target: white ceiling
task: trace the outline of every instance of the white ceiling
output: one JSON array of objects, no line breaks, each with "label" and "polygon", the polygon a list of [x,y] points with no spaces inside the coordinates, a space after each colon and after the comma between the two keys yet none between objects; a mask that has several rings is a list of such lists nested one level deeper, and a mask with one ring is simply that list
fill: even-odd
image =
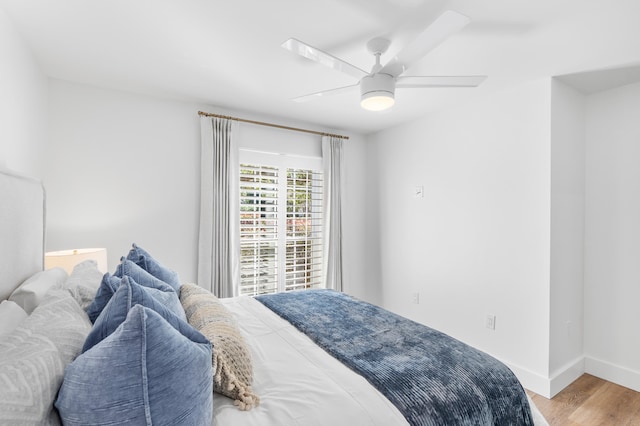
[{"label": "white ceiling", "polygon": [[[50,77],[87,84],[314,123],[326,129],[370,133],[417,118],[439,108],[487,94],[527,80],[640,63],[640,3],[636,0],[535,0],[230,0],[226,2],[211,0],[0,0],[0,4],[35,54],[45,73]],[[470,25],[448,39],[408,71],[408,75],[489,75],[482,87],[471,89],[397,89],[395,106],[389,111],[374,114],[360,109],[358,91],[298,104],[289,99],[313,92],[356,83],[353,78],[294,55],[279,46],[292,36],[367,70],[373,65],[373,59],[364,49],[368,39],[384,35],[393,41],[388,53],[382,56],[382,64],[446,9],[455,10],[472,18]]]}]

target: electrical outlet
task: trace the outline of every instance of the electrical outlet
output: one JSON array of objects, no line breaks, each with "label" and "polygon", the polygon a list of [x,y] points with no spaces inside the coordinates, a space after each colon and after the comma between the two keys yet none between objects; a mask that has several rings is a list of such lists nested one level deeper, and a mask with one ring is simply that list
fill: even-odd
[{"label": "electrical outlet", "polygon": [[417,293],[412,293],[412,303],[415,304],[419,304],[419,295],[420,297],[419,293],[415,292]]},{"label": "electrical outlet", "polygon": [[496,318],[496,316],[494,315],[487,315],[486,320],[486,328],[493,330],[495,330]]}]

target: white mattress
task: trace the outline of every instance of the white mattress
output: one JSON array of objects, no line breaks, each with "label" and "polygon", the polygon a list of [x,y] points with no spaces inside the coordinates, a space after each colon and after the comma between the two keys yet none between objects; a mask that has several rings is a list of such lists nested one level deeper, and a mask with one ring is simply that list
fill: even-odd
[{"label": "white mattress", "polygon": [[[220,299],[235,314],[240,328],[250,347],[254,368],[254,378],[253,391],[261,397],[260,405],[249,411],[240,411],[230,399],[214,393],[214,416],[212,425],[219,426],[240,425],[244,426],[293,425],[309,426],[318,425],[340,426],[371,425],[407,425],[405,418],[386,398],[365,380],[316,345],[305,335],[257,301],[249,297]],[[530,402],[537,426],[548,425],[535,406]]]}]

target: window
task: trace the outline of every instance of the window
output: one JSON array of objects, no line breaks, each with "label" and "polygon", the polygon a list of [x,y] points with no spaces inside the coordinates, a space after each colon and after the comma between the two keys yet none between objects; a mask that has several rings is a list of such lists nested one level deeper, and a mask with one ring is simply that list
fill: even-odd
[{"label": "window", "polygon": [[240,295],[256,295],[303,289],[323,287],[322,266],[323,262],[322,231],[323,184],[320,159],[311,159],[255,153],[241,152],[240,172]]}]

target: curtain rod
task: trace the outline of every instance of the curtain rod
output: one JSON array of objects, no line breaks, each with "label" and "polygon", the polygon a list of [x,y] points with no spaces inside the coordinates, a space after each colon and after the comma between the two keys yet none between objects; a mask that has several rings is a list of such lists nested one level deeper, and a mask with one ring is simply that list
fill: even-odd
[{"label": "curtain rod", "polygon": [[199,111],[198,115],[202,116],[222,118],[247,123],[271,127],[282,129],[314,134],[323,136],[327,136],[339,138],[347,140],[350,137],[341,135],[328,133],[305,129],[293,127],[286,126],[270,123],[239,118],[237,117],[228,116],[210,113]]}]

